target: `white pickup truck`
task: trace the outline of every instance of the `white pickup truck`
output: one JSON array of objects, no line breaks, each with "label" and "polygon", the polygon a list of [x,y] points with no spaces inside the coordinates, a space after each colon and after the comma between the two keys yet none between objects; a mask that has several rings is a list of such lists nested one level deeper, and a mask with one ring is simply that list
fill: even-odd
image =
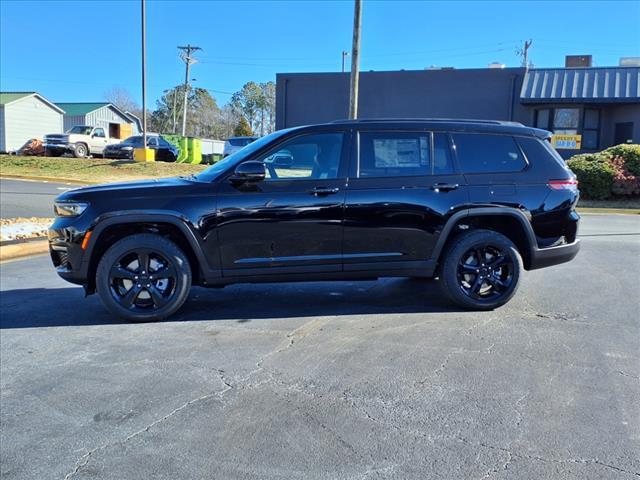
[{"label": "white pickup truck", "polygon": [[49,134],[45,135],[44,140],[45,151],[47,156],[60,156],[66,153],[71,153],[77,158],[83,158],[89,155],[102,155],[105,148],[108,144],[118,143],[121,139],[113,138],[109,138],[104,128],[80,125],[72,127],[66,134]]}]

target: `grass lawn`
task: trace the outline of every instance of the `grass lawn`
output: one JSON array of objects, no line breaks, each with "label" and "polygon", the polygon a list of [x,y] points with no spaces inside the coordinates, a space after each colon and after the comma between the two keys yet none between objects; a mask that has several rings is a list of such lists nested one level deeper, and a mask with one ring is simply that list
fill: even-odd
[{"label": "grass lawn", "polygon": [[0,155],[0,175],[33,177],[91,183],[105,183],[150,178],[168,177],[180,175],[186,175],[202,171],[207,165],[196,165],[159,162],[136,162],[120,160],[102,159],[82,159],[59,157],[28,157],[8,155]]}]

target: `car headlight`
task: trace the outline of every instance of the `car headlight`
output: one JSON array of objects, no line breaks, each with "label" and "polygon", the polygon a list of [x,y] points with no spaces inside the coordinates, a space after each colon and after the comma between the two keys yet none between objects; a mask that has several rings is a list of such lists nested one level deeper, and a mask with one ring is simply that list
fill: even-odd
[{"label": "car headlight", "polygon": [[129,151],[133,150],[133,147],[129,146],[125,146],[127,147],[122,147],[122,150]]},{"label": "car headlight", "polygon": [[88,206],[88,203],[76,202],[54,202],[54,211],[56,216],[67,217],[71,217],[78,216],[84,212]]}]

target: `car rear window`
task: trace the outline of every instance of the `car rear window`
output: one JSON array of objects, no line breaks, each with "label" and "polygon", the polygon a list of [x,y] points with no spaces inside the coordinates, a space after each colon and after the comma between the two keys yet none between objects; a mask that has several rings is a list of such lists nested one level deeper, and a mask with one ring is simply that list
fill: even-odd
[{"label": "car rear window", "polygon": [[526,167],[527,163],[513,137],[504,135],[455,133],[451,135],[454,141],[458,162],[463,173],[470,174],[517,172],[522,170]]}]

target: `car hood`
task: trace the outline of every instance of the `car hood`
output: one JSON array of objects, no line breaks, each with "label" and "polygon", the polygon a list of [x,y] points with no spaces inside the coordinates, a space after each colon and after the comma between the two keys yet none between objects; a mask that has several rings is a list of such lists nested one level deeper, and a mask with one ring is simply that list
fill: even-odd
[{"label": "car hood", "polygon": [[171,177],[165,178],[144,180],[103,184],[79,188],[70,190],[63,193],[56,198],[56,201],[91,201],[92,198],[113,197],[113,196],[133,198],[138,197],[160,196],[173,195],[179,189],[186,186],[193,185],[193,181],[185,177]]}]

